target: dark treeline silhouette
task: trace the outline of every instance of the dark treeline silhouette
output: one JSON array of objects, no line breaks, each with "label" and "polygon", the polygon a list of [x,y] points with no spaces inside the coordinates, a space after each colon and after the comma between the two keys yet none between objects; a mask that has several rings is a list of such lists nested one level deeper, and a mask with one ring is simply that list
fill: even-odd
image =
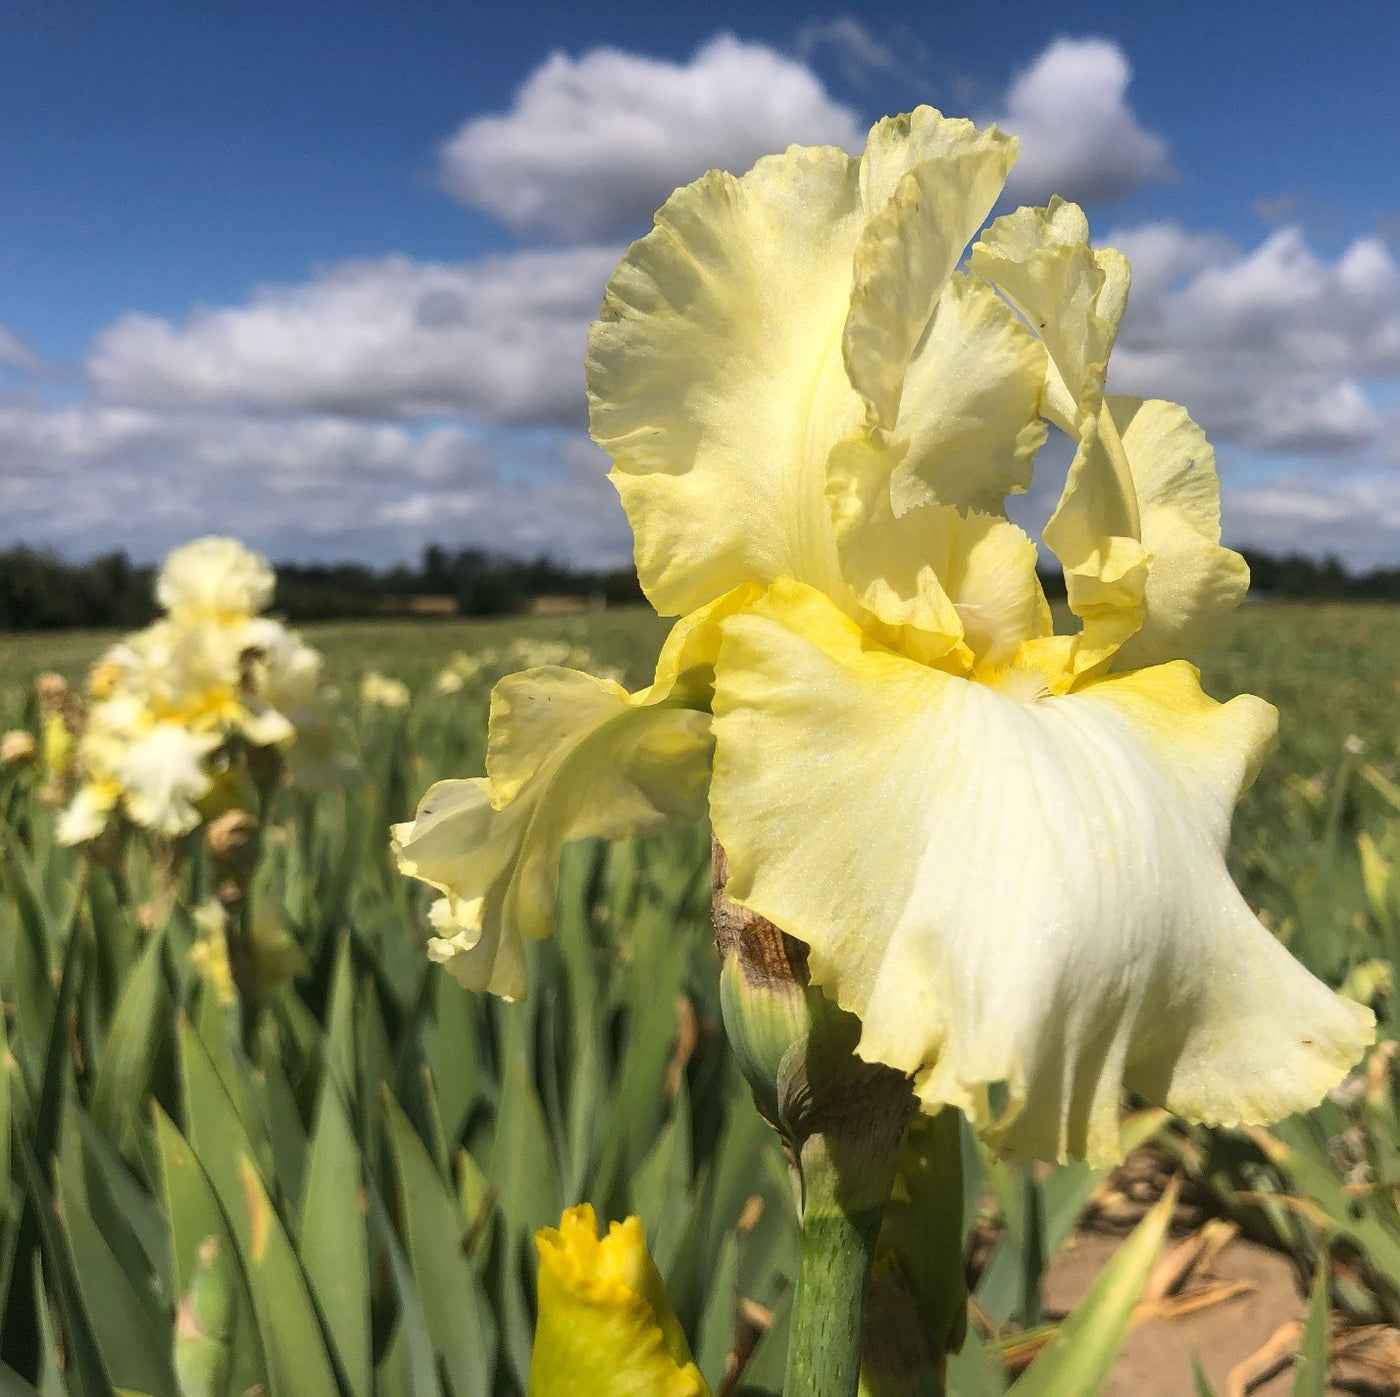
[{"label": "dark treeline silhouette", "polygon": [[[538,598],[578,598],[616,605],[643,600],[634,569],[629,567],[608,571],[580,570],[544,556],[529,560],[478,548],[449,549],[435,545],[425,549],[417,567],[402,564],[380,571],[360,563],[277,564],[277,590],[272,610],[294,622],[399,615],[501,616],[529,610]],[[46,552],[21,546],[0,551],[0,631],[66,628],[133,628],[146,624],[157,612],[153,594],[155,568],[133,564],[122,551],[102,555],[80,563],[68,563]],[[1276,556],[1246,548],[1256,597],[1333,600],[1400,600],[1400,566],[1352,574],[1335,556],[1319,560],[1296,554]],[[1053,598],[1064,597],[1063,577],[1056,572],[1041,574],[1045,591]]]},{"label": "dark treeline silhouette", "polygon": [[[430,545],[417,566],[399,565],[380,571],[359,563],[318,564],[276,563],[277,591],[271,610],[293,621],[361,618],[401,614],[491,616],[527,611],[538,597],[574,598],[616,605],[643,599],[634,569],[582,570],[546,557],[528,560],[477,548],[449,549]],[[134,628],[145,624],[157,614],[154,592],[155,567],[134,565],[121,551],[77,563],[68,563],[46,552],[23,546],[0,551],[0,631],[78,628]]]}]

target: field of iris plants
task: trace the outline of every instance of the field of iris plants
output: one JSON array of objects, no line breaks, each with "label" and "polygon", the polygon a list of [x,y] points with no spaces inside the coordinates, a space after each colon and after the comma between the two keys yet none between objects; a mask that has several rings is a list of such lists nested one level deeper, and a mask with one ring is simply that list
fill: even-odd
[{"label": "field of iris plants", "polygon": [[[262,779],[256,820],[222,821],[209,805],[190,830],[163,834],[135,827],[74,847],[55,837],[72,792],[63,737],[84,724],[86,674],[113,638],[70,634],[0,642],[5,742],[0,782],[0,968],[7,1052],[0,1096],[9,1167],[0,1170],[0,1393],[209,1397],[260,1391],[275,1397],[490,1397],[527,1393],[536,1308],[536,1232],[585,1200],[604,1218],[637,1216],[699,1368],[714,1393],[779,1393],[798,1241],[782,1150],[754,1108],[722,1031],[710,912],[710,836],[702,827],[565,850],[556,938],[531,946],[530,998],[516,1004],[466,991],[425,956],[428,898],[393,866],[387,833],[434,780],[482,769],[488,689],[499,673],[530,663],[583,663],[644,684],[666,627],[642,610],[501,623],[367,624],[320,628],[304,637],[324,655],[319,771]],[[1145,1108],[1124,1117],[1129,1165],[1114,1175],[1081,1164],[1031,1169],[996,1162],[964,1133],[961,1231],[934,1236],[917,1205],[919,1190],[951,1183],[902,1174],[876,1260],[869,1326],[899,1330],[898,1305],[924,1306],[923,1323],[962,1328],[945,1295],[921,1291],[911,1258],[957,1249],[970,1281],[965,1340],[948,1373],[957,1395],[1096,1392],[1134,1321],[1238,1301],[1210,1279],[1209,1258],[1234,1231],[1294,1259],[1312,1294],[1305,1319],[1215,1384],[1185,1347],[1164,1391],[1242,1393],[1286,1371],[1284,1392],[1394,1392],[1400,1308],[1400,1127],[1393,978],[1400,942],[1400,611],[1265,604],[1243,608],[1204,665],[1209,692],[1264,694],[1282,709],[1282,742],[1236,817],[1232,867],[1248,900],[1314,973],[1374,1006],[1382,1029],[1368,1060],[1317,1109],[1264,1132],[1189,1127]],[[1046,1310],[1041,1283],[1056,1252],[1085,1220],[1126,1229],[1143,1221],[1069,1318]],[[922,1391],[881,1370],[880,1345],[864,1381],[870,1394]],[[1181,1188],[1166,1260],[1153,1261]]]}]

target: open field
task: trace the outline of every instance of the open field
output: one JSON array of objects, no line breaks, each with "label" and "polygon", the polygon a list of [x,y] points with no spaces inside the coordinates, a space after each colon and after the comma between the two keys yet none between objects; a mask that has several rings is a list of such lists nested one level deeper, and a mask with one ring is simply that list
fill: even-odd
[{"label": "open field", "polygon": [[[7,1187],[0,1197],[0,1392],[184,1394],[195,1348],[176,1336],[175,1307],[200,1284],[221,1297],[227,1318],[200,1339],[232,1366],[224,1392],[293,1397],[524,1394],[533,1320],[533,1232],[584,1198],[610,1217],[638,1213],[702,1369],[717,1392],[777,1393],[797,1239],[780,1151],[753,1110],[720,1030],[714,953],[708,935],[708,835],[693,829],[614,847],[577,845],[564,863],[558,938],[534,947],[531,1000],[515,1006],[470,995],[424,957],[426,897],[391,867],[386,834],[433,780],[481,770],[488,682],[521,641],[587,652],[565,660],[644,684],[666,625],[642,610],[502,622],[367,623],[305,628],[337,689],[338,778],[316,791],[283,787],[261,819],[261,858],[248,893],[261,987],[255,1016],[228,997],[210,960],[206,910],[221,873],[199,833],[169,842],[137,838],[99,859],[57,846],[37,769],[0,776],[5,907],[0,915],[0,970],[11,1059],[0,1108],[15,1125]],[[1142,1112],[1128,1118],[1135,1149],[1122,1172],[1011,1169],[965,1144],[965,1247],[975,1303],[970,1339],[951,1374],[959,1397],[1003,1393],[1000,1359],[1023,1368],[1170,1176],[1182,1176],[1175,1272],[1157,1270],[1107,1392],[1150,1396],[1192,1392],[1190,1349],[1200,1348],[1208,1392],[1270,1341],[1280,1366],[1246,1391],[1296,1392],[1292,1353],[1329,1342],[1321,1303],[1305,1329],[1307,1285],[1325,1256],[1335,1391],[1394,1392],[1400,1301],[1400,1109],[1395,1086],[1392,971],[1400,946],[1400,608],[1256,604],[1243,608],[1202,668],[1212,694],[1259,693],[1281,709],[1281,746],[1239,808],[1232,861],[1244,894],[1314,973],[1373,1002],[1384,1040],[1354,1081],[1314,1112],[1263,1133],[1185,1127]],[[0,639],[0,721],[34,726],[33,676],[55,668],[75,683],[113,637],[64,633]],[[403,711],[364,704],[359,682],[369,668],[406,681],[414,697]],[[455,694],[436,693],[435,680],[453,652],[495,657]]]}]

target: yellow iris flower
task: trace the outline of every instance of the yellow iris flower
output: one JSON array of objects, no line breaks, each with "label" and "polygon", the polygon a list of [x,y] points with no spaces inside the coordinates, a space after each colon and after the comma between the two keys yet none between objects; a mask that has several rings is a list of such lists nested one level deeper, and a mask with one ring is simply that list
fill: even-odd
[{"label": "yellow iris flower", "polygon": [[640,1221],[635,1217],[613,1224],[600,1240],[593,1207],[585,1203],[565,1211],[558,1228],[545,1228],[536,1235],[540,1262],[538,1285],[539,1308],[527,1397],[710,1397],[710,1391],[692,1359],[679,1322],[645,1246]]},{"label": "yellow iris flower", "polygon": [[[793,148],[737,178],[717,171],[674,193],[614,273],[587,352],[591,419],[635,533],[639,577],[658,612],[682,615],[649,688],[636,694],[572,671],[544,668],[503,680],[493,697],[485,780],[438,785],[394,836],[404,870],[437,887],[435,953],[467,984],[517,996],[526,990],[522,939],[551,929],[558,849],[570,838],[623,836],[702,809],[710,771],[709,811],[732,866],[728,894],[809,945],[812,980],[863,1021],[858,1054],[908,1073],[926,1111],[956,1105],[1009,1156],[1114,1160],[1123,1085],[1197,1121],[1262,1123],[1311,1105],[1347,1071],[1374,1033],[1370,1011],[1335,995],[1294,961],[1244,904],[1223,862],[1233,808],[1275,740],[1276,710],[1253,696],[1213,702],[1186,658],[1243,597],[1248,570],[1219,540],[1219,483],[1209,442],[1180,406],[1105,394],[1104,377],[1129,288],[1125,258],[1090,244],[1083,212],[1062,201],[1000,217],[963,253],[995,204],[1015,155],[1014,138],[924,109],[877,124],[860,159],[835,148]],[[1044,540],[1063,565],[1077,630],[1057,637],[1036,573],[1037,545],[1004,515],[1005,496],[1025,489],[1048,422],[1071,436],[1077,452]]]},{"label": "yellow iris flower", "polygon": [[318,710],[321,658],[278,621],[256,613],[272,599],[276,577],[267,561],[231,538],[204,538],[172,551],[158,575],[155,594],[168,613],[107,651],[90,673],[87,725],[76,752],[83,781],[57,827],[61,843],[81,843],[98,837],[118,806],[135,823],[171,838],[187,833],[201,821],[200,803],[212,788],[209,758],[233,736],[255,747],[291,748],[325,722]]}]

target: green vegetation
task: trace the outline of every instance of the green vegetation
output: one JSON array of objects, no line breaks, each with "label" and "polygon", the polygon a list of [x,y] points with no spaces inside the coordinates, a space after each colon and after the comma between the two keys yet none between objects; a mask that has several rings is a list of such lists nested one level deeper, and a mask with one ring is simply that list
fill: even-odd
[{"label": "green vegetation", "polygon": [[[262,816],[263,855],[249,896],[262,1003],[255,1020],[230,992],[209,911],[223,872],[202,831],[168,844],[136,836],[97,859],[56,845],[37,766],[0,770],[0,978],[8,1059],[0,1081],[0,1139],[10,1140],[9,1170],[0,1169],[0,1393],[187,1397],[263,1390],[272,1397],[522,1397],[533,1328],[534,1231],[583,1199],[606,1217],[637,1213],[703,1372],[717,1392],[777,1393],[798,1239],[780,1149],[752,1106],[719,1026],[717,966],[709,933],[708,834],[697,829],[615,846],[573,845],[562,878],[559,937],[532,948],[532,999],[516,1006],[471,995],[427,961],[423,891],[392,869],[386,833],[434,779],[481,770],[487,680],[441,695],[433,683],[453,650],[475,654],[519,638],[566,641],[642,684],[666,626],[648,612],[621,610],[534,621],[336,624],[308,630],[339,690],[344,779],[322,792],[282,789]],[[1400,610],[1269,604],[1245,608],[1204,667],[1213,693],[1259,692],[1282,709],[1282,744],[1238,814],[1233,861],[1246,895],[1314,971],[1374,1003],[1384,1039],[1357,1077],[1315,1111],[1268,1132],[1188,1128],[1143,1111],[1127,1117],[1127,1143],[1148,1141],[1246,1232],[1297,1257],[1347,1321],[1400,1323],[1400,1097],[1395,1088],[1393,967],[1400,962]],[[1167,1215],[1158,1209],[1075,1317],[1044,1327],[1039,1287],[1045,1267],[1104,1179],[1082,1165],[1035,1173],[995,1163],[963,1139],[963,1233],[975,1310],[950,1380],[961,1397],[1007,1391],[1003,1365],[1043,1351],[1015,1392],[1093,1393],[1126,1324]],[[38,732],[32,677],[53,668],[76,680],[113,637],[69,632],[0,641],[0,718]],[[407,680],[415,701],[403,712],[363,706],[358,680],[370,668]],[[1327,1337],[1320,1300],[1309,1321],[1297,1380],[1316,1384]],[[913,1182],[900,1227],[920,1225]]]}]

